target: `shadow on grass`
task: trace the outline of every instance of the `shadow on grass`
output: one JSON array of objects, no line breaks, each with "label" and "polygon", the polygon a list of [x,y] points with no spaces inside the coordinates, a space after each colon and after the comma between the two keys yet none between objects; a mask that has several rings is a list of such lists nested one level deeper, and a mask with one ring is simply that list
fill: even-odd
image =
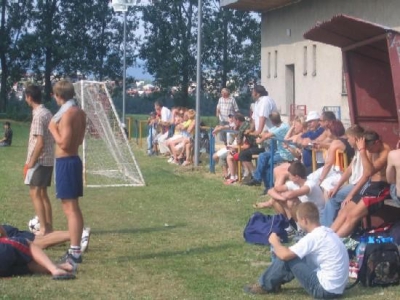
[{"label": "shadow on grass", "polygon": [[187,226],[188,225],[184,223],[180,223],[180,224],[156,227],[142,228],[127,228],[123,229],[105,230],[92,230],[92,234],[126,234],[145,233],[149,233],[154,232],[165,231]]},{"label": "shadow on grass", "polygon": [[226,244],[222,244],[217,246],[207,246],[195,248],[187,248],[186,250],[172,251],[164,251],[156,253],[149,253],[141,255],[131,256],[123,256],[116,259],[119,262],[131,261],[139,259],[147,259],[166,258],[175,256],[188,255],[194,255],[220,251],[221,250],[237,248],[242,248],[243,245],[239,243],[230,243]]}]

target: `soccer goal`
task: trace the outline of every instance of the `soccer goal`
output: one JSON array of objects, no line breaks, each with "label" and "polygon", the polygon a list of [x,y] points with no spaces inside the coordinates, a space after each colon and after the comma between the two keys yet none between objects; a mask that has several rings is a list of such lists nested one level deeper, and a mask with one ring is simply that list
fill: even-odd
[{"label": "soccer goal", "polygon": [[79,104],[85,112],[87,116],[87,124],[85,137],[82,149],[82,157],[84,172],[84,182],[87,187],[136,186],[143,186],[145,183],[140,169],[137,163],[124,129],[122,126],[105,82],[85,81],[81,81],[74,84],[76,98]]}]

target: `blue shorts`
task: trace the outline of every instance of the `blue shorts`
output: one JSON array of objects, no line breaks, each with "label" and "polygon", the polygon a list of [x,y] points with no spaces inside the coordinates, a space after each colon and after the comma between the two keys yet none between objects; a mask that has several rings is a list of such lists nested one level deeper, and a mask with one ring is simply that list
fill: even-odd
[{"label": "blue shorts", "polygon": [[32,262],[32,257],[28,241],[23,238],[4,238],[0,238],[0,277],[4,277],[17,276],[21,275],[32,274],[28,267],[28,263]]},{"label": "blue shorts", "polygon": [[9,225],[1,225],[4,229],[6,232],[8,237],[13,238],[22,238],[26,239],[30,241],[34,241],[35,237],[36,236],[32,233],[28,231],[21,231],[17,228]]},{"label": "blue shorts", "polygon": [[76,199],[83,196],[83,168],[81,159],[77,156],[73,156],[67,157],[56,158],[55,172],[56,186],[56,197],[60,199]]}]

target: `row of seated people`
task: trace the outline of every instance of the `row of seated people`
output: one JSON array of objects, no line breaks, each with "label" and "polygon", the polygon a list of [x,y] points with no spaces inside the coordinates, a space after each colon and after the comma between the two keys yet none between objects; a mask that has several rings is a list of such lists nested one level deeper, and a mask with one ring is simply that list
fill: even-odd
[{"label": "row of seated people", "polygon": [[195,128],[195,122],[196,112],[192,109],[187,109],[183,107],[178,107],[174,108],[165,116],[163,116],[162,110],[166,111],[166,107],[160,106],[160,102],[156,102],[155,107],[156,111],[151,113],[148,119],[149,132],[148,137],[148,148],[151,149],[150,154],[157,153],[159,149],[164,156],[169,156],[168,162],[179,165],[186,166],[192,164],[193,139]]},{"label": "row of seated people", "polygon": [[[328,146],[327,155],[324,166],[307,176],[306,167],[300,161],[291,163],[283,176],[283,166],[278,166],[281,170],[281,177],[277,176],[274,187],[268,190],[269,200],[254,205],[258,208],[273,207],[276,212],[285,214],[288,218],[292,219],[291,209],[299,203],[310,201],[315,203],[320,210],[321,224],[327,227],[331,227],[341,238],[351,235],[358,226],[363,218],[380,211],[384,207],[385,199],[391,198],[399,204],[396,185],[400,178],[395,177],[400,170],[400,164],[396,162],[400,159],[400,150],[392,150],[375,131],[366,131],[358,125],[354,125],[347,129],[344,136],[335,138]],[[338,150],[344,151],[351,161],[348,167],[342,173],[335,165],[335,154]]]},{"label": "row of seated people", "polygon": [[[242,182],[249,182],[258,177],[262,177],[268,180],[268,175],[265,168],[255,168],[252,161],[254,155],[260,155],[256,166],[267,166],[270,158],[270,152],[266,151],[269,146],[269,139],[274,137],[282,140],[287,137],[289,131],[294,132],[287,124],[282,122],[281,118],[278,112],[272,112],[269,116],[272,126],[269,130],[260,135],[253,135],[252,126],[251,122],[240,113],[236,113],[230,116],[230,124],[228,128],[225,126],[217,126],[213,132],[215,136],[219,131],[228,129],[229,133],[232,137],[231,142],[227,139],[228,143],[212,155],[215,162],[219,162],[223,169],[225,184],[230,185],[239,182],[241,168],[243,168],[243,178]],[[277,150],[274,155],[274,162],[294,161],[294,157],[286,146],[282,142],[277,142]],[[296,129],[299,119],[296,119]],[[234,134],[230,134],[233,130]]]}]

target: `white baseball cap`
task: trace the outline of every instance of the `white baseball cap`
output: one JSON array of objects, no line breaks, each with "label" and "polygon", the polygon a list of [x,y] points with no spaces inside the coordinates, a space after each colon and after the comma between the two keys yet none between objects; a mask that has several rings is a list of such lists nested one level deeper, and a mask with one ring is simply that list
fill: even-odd
[{"label": "white baseball cap", "polygon": [[306,122],[312,121],[315,120],[319,120],[320,118],[320,114],[316,111],[310,111],[307,115]]}]

